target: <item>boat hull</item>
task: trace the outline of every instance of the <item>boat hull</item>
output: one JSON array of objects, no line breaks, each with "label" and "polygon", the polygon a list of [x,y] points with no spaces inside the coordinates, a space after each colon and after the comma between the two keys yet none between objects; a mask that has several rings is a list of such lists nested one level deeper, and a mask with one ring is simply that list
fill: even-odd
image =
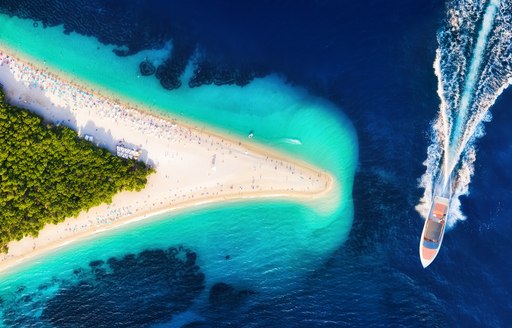
[{"label": "boat hull", "polygon": [[441,246],[444,235],[449,207],[450,199],[446,197],[439,196],[435,196],[429,215],[425,222],[421,236],[419,250],[420,259],[423,267],[425,268],[431,264],[438,254]]}]

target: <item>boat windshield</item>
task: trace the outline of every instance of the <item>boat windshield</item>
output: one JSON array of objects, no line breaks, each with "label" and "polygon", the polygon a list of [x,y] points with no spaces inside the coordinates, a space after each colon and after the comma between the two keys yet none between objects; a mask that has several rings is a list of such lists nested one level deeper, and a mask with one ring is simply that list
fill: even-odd
[{"label": "boat windshield", "polygon": [[439,222],[431,220],[428,220],[425,233],[425,239],[429,240],[430,241],[438,243],[441,235],[444,223],[445,222]]}]

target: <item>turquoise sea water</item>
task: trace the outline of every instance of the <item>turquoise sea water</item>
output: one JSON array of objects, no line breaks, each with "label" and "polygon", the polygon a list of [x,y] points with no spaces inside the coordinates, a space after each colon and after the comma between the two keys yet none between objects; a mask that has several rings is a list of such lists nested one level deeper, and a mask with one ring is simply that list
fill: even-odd
[{"label": "turquoise sea water", "polygon": [[352,187],[357,157],[357,139],[351,123],[331,103],[315,97],[299,87],[288,85],[277,74],[255,80],[245,87],[231,86],[203,86],[191,89],[185,86],[171,92],[161,88],[156,79],[138,76],[138,64],[145,58],[157,61],[173,49],[171,43],[166,47],[126,57],[117,57],[112,51],[113,47],[102,45],[94,39],[75,34],[65,35],[62,27],[48,28],[34,27],[32,20],[22,20],[0,15],[0,41],[10,48],[73,76],[148,106],[155,111],[194,122],[198,126],[212,126],[246,142],[248,132],[254,131],[254,141],[286,152],[326,169],[336,176],[340,186],[339,205],[333,213],[321,215],[302,205],[283,201],[236,203],[191,210],[174,216],[166,215],[113,230],[73,244],[3,274],[0,284],[0,295],[10,294],[21,284],[30,290],[50,279],[69,277],[77,266],[86,267],[90,261],[139,252],[149,248],[163,248],[175,245],[185,245],[198,253],[198,264],[204,273],[207,287],[216,282],[228,280],[231,284],[270,294],[293,287],[304,274],[313,270],[347,239],[351,227],[353,214]]},{"label": "turquoise sea water", "polygon": [[[449,99],[462,99],[455,86],[464,86],[474,47],[480,33],[482,18],[491,0],[296,1],[156,0],[1,0],[0,12],[35,20],[27,22],[0,17],[0,39],[46,63],[52,63],[105,86],[114,85],[148,104],[158,102],[175,114],[212,125],[246,141],[248,132],[254,129],[255,141],[281,148],[332,170],[343,183],[355,160],[341,143],[355,140],[340,110],[348,114],[358,133],[358,161],[353,191],[354,219],[343,211],[352,205],[349,196],[336,214],[322,217],[293,203],[267,201],[219,205],[136,223],[69,246],[0,277],[0,320],[8,327],[156,327],[226,327],[511,327],[512,260],[507,249],[512,242],[511,144],[512,95],[507,88],[490,109],[493,119],[485,124],[485,136],[476,140],[477,157],[468,195],[460,199],[466,219],[447,232],[437,261],[424,270],[418,257],[418,243],[424,221],[414,209],[424,191],[417,184],[425,169],[423,162],[431,146],[432,121],[439,112],[438,82],[433,66],[437,48],[450,60],[438,73],[455,88],[445,88]],[[256,80],[245,88],[211,87],[188,90],[186,80],[178,91],[162,91],[154,76],[137,78],[137,62],[147,56],[158,62],[170,50],[172,54],[161,67],[171,83],[196,44],[202,51],[205,73],[194,75],[194,82],[225,82],[234,77],[242,85],[249,76],[278,72],[297,85],[287,85],[277,76]],[[484,96],[500,85],[493,82],[506,76],[511,47],[493,52],[508,39],[511,19],[502,19],[491,36],[481,64],[492,68],[477,83]],[[119,44],[129,51],[162,47],[171,38],[167,48],[125,58],[111,56],[109,48],[90,39],[63,36],[60,28],[42,30],[43,23],[99,38],[101,42]],[[500,0],[499,16],[507,17],[512,0]],[[339,109],[307,94],[298,85],[339,105]],[[58,56],[74,46],[79,50],[75,56]],[[307,122],[306,104],[311,104],[311,122]],[[455,14],[462,29],[452,28]],[[193,280],[183,279],[182,274],[191,271]],[[264,110],[280,120],[265,119]],[[130,91],[138,82],[146,87]],[[307,136],[310,131],[326,136]],[[233,285],[233,290],[217,282]]]}]

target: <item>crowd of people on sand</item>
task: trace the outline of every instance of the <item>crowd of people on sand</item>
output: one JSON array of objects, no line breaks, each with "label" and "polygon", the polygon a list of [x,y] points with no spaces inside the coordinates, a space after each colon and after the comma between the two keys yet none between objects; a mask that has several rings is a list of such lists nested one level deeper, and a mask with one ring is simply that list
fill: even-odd
[{"label": "crowd of people on sand", "polygon": [[[122,105],[118,99],[112,99],[98,95],[72,82],[64,81],[50,72],[38,68],[4,53],[0,49],[0,65],[8,65],[10,71],[16,80],[31,88],[39,88],[50,99],[55,100],[55,103],[70,107],[73,110],[84,110],[93,111],[101,116],[118,122],[123,121],[129,123],[130,128],[148,137],[152,136],[160,139],[173,140],[178,143],[189,142],[205,145],[209,151],[221,152],[219,155],[226,155],[227,151],[232,156],[249,155],[247,150],[242,152],[230,143],[226,143],[222,138],[213,138],[208,134],[199,133],[183,125],[178,125],[173,121],[143,112],[135,108],[129,108]],[[271,159],[267,157],[266,161],[275,162],[275,168],[284,169],[294,174],[296,169],[294,165],[285,164],[281,161]],[[176,157],[166,152],[166,157]],[[214,161],[212,167],[216,166]]]},{"label": "crowd of people on sand", "polygon": [[[146,146],[148,146],[148,137],[156,137],[164,142],[175,145],[180,144],[187,148],[191,143],[202,145],[211,154],[208,163],[213,171],[229,157],[249,156],[254,158],[253,175],[248,177],[249,181],[237,184],[217,182],[215,186],[186,186],[177,191],[174,186],[180,184],[180,178],[168,172],[159,177],[168,184],[168,191],[156,198],[146,195],[128,206],[120,207],[108,206],[106,211],[99,212],[94,209],[90,209],[90,214],[97,213],[96,217],[89,215],[87,220],[80,220],[75,223],[68,221],[58,231],[60,238],[111,224],[123,218],[146,212],[149,207],[154,209],[189,201],[245,193],[274,190],[271,184],[263,188],[267,177],[261,175],[260,168],[264,165],[291,175],[298,174],[306,183],[297,187],[306,192],[321,180],[320,175],[305,172],[286,162],[263,155],[252,154],[243,146],[190,128],[184,125],[143,112],[134,107],[130,108],[124,106],[116,99],[100,96],[72,82],[62,80],[50,72],[38,68],[0,51],[0,66],[7,66],[15,80],[32,89],[38,89],[55,104],[67,107],[74,111],[83,110],[93,111],[101,117],[119,122],[125,122],[136,132],[146,136]],[[183,161],[184,155],[171,147],[167,147],[159,156],[154,164],[158,168],[158,161]],[[12,254],[0,255],[0,262],[12,257]],[[300,191],[291,186],[284,191]],[[154,186],[150,182],[149,187]],[[36,245],[34,240],[34,250]]]},{"label": "crowd of people on sand", "polygon": [[144,114],[133,108],[124,107],[118,99],[113,99],[106,97],[98,96],[93,89],[89,90],[71,81],[64,81],[48,71],[37,68],[32,65],[19,60],[12,56],[4,53],[0,50],[0,65],[8,67],[15,80],[22,83],[27,87],[33,89],[38,89],[57,105],[63,104],[73,110],[92,110],[96,113],[102,116],[116,121],[121,120],[129,120],[133,128],[145,134],[149,133],[160,138],[168,136],[165,131],[176,126],[173,122],[164,119],[153,115]]}]

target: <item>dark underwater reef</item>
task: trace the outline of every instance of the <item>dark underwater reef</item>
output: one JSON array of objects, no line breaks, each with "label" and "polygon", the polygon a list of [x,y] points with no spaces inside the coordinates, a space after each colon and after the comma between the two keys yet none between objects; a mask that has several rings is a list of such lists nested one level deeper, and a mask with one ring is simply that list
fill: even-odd
[{"label": "dark underwater reef", "polygon": [[121,258],[112,257],[105,262],[101,260],[92,261],[87,268],[82,267],[74,269],[70,277],[64,280],[54,278],[47,283],[39,286],[36,292],[28,293],[23,285],[18,287],[16,291],[2,300],[3,323],[11,327],[41,327],[49,324],[54,327],[146,327],[157,323],[171,320],[174,315],[185,311],[191,306],[195,299],[204,289],[204,275],[196,264],[197,253],[181,246],[167,249],[158,249],[146,250],[137,254],[128,254]]},{"label": "dark underwater reef", "polygon": [[[33,19],[35,28],[41,25],[45,27],[63,25],[65,33],[75,32],[83,35],[96,37],[102,44],[111,44],[117,47],[114,51],[118,56],[128,56],[145,49],[161,48],[171,39],[173,45],[171,54],[161,63],[154,67],[156,63],[145,61],[140,64],[140,75],[145,76],[154,75],[165,89],[171,90],[179,88],[182,83],[180,78],[188,64],[192,59],[196,65],[193,76],[188,82],[190,87],[195,87],[206,84],[214,84],[219,85],[228,84],[247,85],[255,76],[264,76],[266,72],[257,72],[255,68],[246,65],[241,66],[219,57],[213,58],[198,42],[193,30],[186,24],[177,20],[173,14],[173,9],[168,1],[158,0],[142,1],[91,0],[4,0],[0,2],[0,13],[25,19]],[[201,48],[200,55],[192,57]]]},{"label": "dark underwater reef", "polygon": [[[0,298],[1,317],[5,327],[146,327],[171,321],[175,315],[191,310],[193,304],[201,293],[205,291],[205,277],[197,263],[197,253],[182,246],[178,246],[165,249],[152,249],[143,251],[137,254],[127,254],[121,257],[112,257],[107,260],[92,260],[87,267],[77,267],[70,271],[69,277],[61,279],[54,277],[37,287],[35,291],[30,291],[23,285],[19,286],[11,293]],[[200,313],[210,323],[222,322],[246,303],[247,298],[257,293],[247,289],[239,290],[225,282],[217,282],[208,291],[208,306]],[[188,323],[187,327],[209,327],[203,320]]]}]

